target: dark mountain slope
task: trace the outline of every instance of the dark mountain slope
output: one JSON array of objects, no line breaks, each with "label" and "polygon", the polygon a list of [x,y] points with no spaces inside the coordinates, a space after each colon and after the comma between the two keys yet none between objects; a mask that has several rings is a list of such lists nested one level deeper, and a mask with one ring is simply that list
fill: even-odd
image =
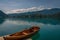
[{"label": "dark mountain slope", "polygon": [[7,16],[4,12],[0,10],[0,18],[5,18]]}]

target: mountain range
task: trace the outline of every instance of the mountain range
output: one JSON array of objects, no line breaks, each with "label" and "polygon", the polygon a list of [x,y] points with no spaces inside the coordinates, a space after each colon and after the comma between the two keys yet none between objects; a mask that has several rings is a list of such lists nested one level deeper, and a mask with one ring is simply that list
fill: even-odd
[{"label": "mountain range", "polygon": [[0,18],[10,17],[11,18],[18,18],[25,17],[23,18],[30,17],[51,17],[60,18],[60,8],[53,8],[51,9],[46,9],[39,11],[26,12],[22,13],[18,13],[6,14],[2,11],[0,9]]},{"label": "mountain range", "polygon": [[28,12],[22,13],[16,13],[8,14],[10,18],[11,17],[47,17],[45,16],[50,17],[48,16],[53,17],[60,17],[60,8],[54,8],[50,9],[46,9],[39,11]]}]

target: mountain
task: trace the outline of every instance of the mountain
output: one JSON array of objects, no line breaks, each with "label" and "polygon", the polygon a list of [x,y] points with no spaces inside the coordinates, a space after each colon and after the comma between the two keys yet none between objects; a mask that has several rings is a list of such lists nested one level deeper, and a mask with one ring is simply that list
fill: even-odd
[{"label": "mountain", "polygon": [[47,9],[40,11],[39,12],[43,14],[54,14],[60,12],[60,8],[55,8],[51,9]]},{"label": "mountain", "polygon": [[0,10],[0,18],[5,18],[7,16],[4,12]]},{"label": "mountain", "polygon": [[42,17],[47,17],[45,16],[49,17],[48,16],[58,15],[58,12],[60,15],[60,8],[53,8],[51,9],[46,9],[39,11],[27,12],[23,13],[19,13],[7,14],[11,17],[37,17],[35,16]]}]

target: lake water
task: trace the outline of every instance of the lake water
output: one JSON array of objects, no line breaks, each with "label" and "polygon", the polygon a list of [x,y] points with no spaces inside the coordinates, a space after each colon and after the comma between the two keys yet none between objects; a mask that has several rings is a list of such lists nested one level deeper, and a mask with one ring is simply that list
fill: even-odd
[{"label": "lake water", "polygon": [[39,26],[41,28],[39,32],[32,37],[30,38],[33,40],[60,40],[60,20],[59,19],[47,18],[19,18],[15,19],[17,18],[11,19],[12,18],[8,19],[0,19],[0,36],[4,36],[5,35],[14,33],[25,29],[36,25],[37,26]]}]

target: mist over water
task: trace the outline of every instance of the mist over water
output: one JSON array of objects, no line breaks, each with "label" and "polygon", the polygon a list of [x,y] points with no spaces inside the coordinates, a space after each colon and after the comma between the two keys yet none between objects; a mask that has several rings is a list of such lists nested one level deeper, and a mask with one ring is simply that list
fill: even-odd
[{"label": "mist over water", "polygon": [[35,26],[35,25],[40,27],[40,31],[38,33],[31,37],[32,40],[60,40],[59,35],[60,37],[60,19],[46,18],[12,18],[8,19],[0,19],[0,36],[4,36],[5,35],[10,34],[23,30],[27,28],[29,28],[33,26]]}]

